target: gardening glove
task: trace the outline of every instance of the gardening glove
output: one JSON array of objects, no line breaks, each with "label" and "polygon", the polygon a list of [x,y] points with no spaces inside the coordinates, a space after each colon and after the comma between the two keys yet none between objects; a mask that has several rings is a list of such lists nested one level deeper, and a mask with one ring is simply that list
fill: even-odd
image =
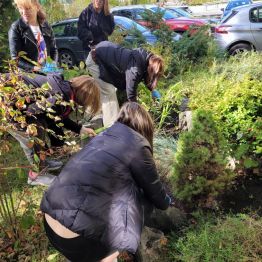
[{"label": "gardening glove", "polygon": [[155,89],[150,93],[152,94],[152,98],[155,100],[160,100],[161,99],[161,95],[159,91]]},{"label": "gardening glove", "polygon": [[46,62],[44,66],[42,67],[41,71],[44,73],[61,73],[62,71],[62,69],[59,69],[56,64],[55,62],[51,62],[53,63]]}]

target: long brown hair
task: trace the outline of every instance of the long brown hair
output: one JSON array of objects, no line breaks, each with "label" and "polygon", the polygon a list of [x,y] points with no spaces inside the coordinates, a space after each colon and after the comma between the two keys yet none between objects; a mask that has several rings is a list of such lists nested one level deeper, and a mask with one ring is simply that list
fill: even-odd
[{"label": "long brown hair", "polygon": [[153,149],[153,137],[154,127],[152,119],[149,113],[139,104],[135,102],[126,102],[121,108],[118,116],[117,121],[128,126],[140,134],[147,139]]},{"label": "long brown hair", "polygon": [[161,77],[163,75],[164,69],[164,63],[162,57],[158,55],[152,54],[149,59],[148,63],[146,80],[146,84],[148,88],[148,89],[152,91],[155,87],[160,76]]},{"label": "long brown hair", "polygon": [[[103,11],[106,16],[110,14],[109,7],[109,5],[108,0],[103,0]],[[94,1],[96,0],[93,0],[93,5],[95,9],[98,8],[94,5]]]},{"label": "long brown hair", "polygon": [[100,108],[100,89],[98,84],[95,79],[87,75],[83,75],[81,76],[75,77],[70,80],[71,86],[74,93],[74,99],[76,103],[86,109],[88,108],[91,114],[93,114],[97,113]]},{"label": "long brown hair", "polygon": [[38,24],[43,24],[46,19],[46,15],[45,12],[44,12],[42,7],[38,0],[14,0],[14,3],[17,8],[20,6],[27,7],[31,6],[35,6],[38,8],[37,17],[37,21],[40,23]]}]

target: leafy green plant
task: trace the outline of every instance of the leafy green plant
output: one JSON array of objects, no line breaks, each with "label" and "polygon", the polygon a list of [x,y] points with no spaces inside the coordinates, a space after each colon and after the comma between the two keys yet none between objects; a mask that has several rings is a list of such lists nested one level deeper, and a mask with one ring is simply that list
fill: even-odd
[{"label": "leafy green plant", "polygon": [[[260,163],[261,161],[261,103],[261,95],[262,91],[260,70],[261,66],[261,55],[251,52],[245,53],[225,61],[220,61],[220,65],[216,60],[210,69],[199,68],[186,73],[182,76],[180,90],[177,92],[190,98],[190,108],[194,110],[199,108],[212,111],[216,123],[227,140],[230,150],[230,155],[237,160],[236,164],[237,170],[245,170],[247,167],[251,171],[258,174],[261,169]],[[243,172],[238,173],[243,175]]]},{"label": "leafy green plant", "polygon": [[248,75],[250,79],[257,80],[262,80],[262,74],[261,76],[262,66],[262,58],[260,54],[256,52],[252,51],[249,52],[244,52],[237,54],[239,55],[229,57],[229,59],[222,61],[221,60],[217,62],[217,61],[211,66],[210,71],[213,77],[214,76],[218,75],[222,77],[220,78],[226,78],[224,79],[230,80],[234,79],[234,82],[240,82],[244,80],[247,75]]},{"label": "leafy green plant", "polygon": [[177,198],[195,206],[199,205],[212,207],[215,202],[213,201],[219,193],[226,189],[234,177],[233,173],[228,169],[226,168],[228,155],[227,151],[226,142],[215,122],[212,113],[204,110],[198,109],[193,114],[193,125],[192,130],[181,134],[177,143],[177,151],[174,157],[174,165],[173,174],[171,179],[174,195]]},{"label": "leafy green plant", "polygon": [[228,216],[224,218],[214,219],[203,217],[201,221],[197,221],[197,224],[187,229],[183,236],[177,239],[175,235],[170,239],[169,252],[169,261],[182,261],[186,262],[191,261],[215,261],[219,262],[226,261],[230,262],[241,261],[262,261],[262,218],[255,218],[248,215],[240,214],[235,216]]},{"label": "leafy green plant", "polygon": [[[25,138],[28,139],[27,146],[31,148],[34,146],[40,147],[39,152],[34,154],[34,161],[35,163],[33,168],[38,172],[40,168],[40,160],[44,160],[49,153],[45,146],[48,141],[46,141],[46,133],[52,133],[55,137],[56,135],[53,130],[48,129],[44,124],[39,125],[37,119],[32,118],[32,121],[28,121],[28,109],[32,104],[37,106],[46,117],[55,121],[58,127],[62,127],[61,118],[56,115],[55,107],[49,102],[45,94],[51,88],[48,83],[45,84],[38,88],[32,88],[31,86],[27,86],[20,78],[13,60],[10,65],[10,69],[8,77],[2,77],[0,84],[0,130],[2,134],[16,132],[23,129]],[[55,96],[57,105],[69,106],[74,109],[74,105],[72,101],[69,102],[63,101],[61,95],[57,94]],[[68,136],[56,136],[60,139],[64,139]]]}]

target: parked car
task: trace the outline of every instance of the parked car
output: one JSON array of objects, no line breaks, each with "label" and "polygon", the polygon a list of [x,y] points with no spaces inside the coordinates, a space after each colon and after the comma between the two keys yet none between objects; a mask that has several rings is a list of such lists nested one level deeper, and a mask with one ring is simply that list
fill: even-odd
[{"label": "parked car", "polygon": [[205,25],[203,21],[195,19],[195,20],[184,18],[179,18],[172,13],[172,12],[165,9],[157,6],[155,5],[131,5],[129,6],[115,7],[111,9],[111,12],[115,15],[127,17],[133,20],[142,25],[149,27],[153,26],[152,25],[143,19],[142,14],[146,12],[146,10],[150,12],[152,12],[152,16],[153,14],[159,11],[163,12],[163,22],[167,25],[168,25],[170,29],[178,33],[182,33],[186,31],[192,26],[199,27]]},{"label": "parked car", "polygon": [[240,6],[252,4],[252,0],[230,0],[226,6],[226,7],[221,9],[221,10],[223,13],[221,19],[222,19],[228,15],[232,9]]},{"label": "parked car", "polygon": [[209,17],[204,18],[200,17],[197,18],[192,15],[193,14],[186,11],[185,10],[175,6],[166,6],[165,8],[168,10],[173,12],[179,17],[190,19],[194,19],[193,20],[197,19],[203,21],[205,23],[211,25],[209,26],[214,26],[216,24],[220,21],[220,19],[213,17]]},{"label": "parked car", "polygon": [[[69,68],[80,62],[85,60],[84,52],[82,46],[82,42],[77,36],[77,26],[78,18],[77,18],[60,21],[52,25],[58,50],[59,56],[59,63],[67,65]],[[116,25],[116,30],[122,30],[125,41],[132,42],[136,41],[136,35],[131,35],[129,30],[134,29],[138,30],[144,38],[148,44],[154,44],[157,40],[157,38],[151,31],[132,20],[124,17],[118,16],[114,16],[114,20]],[[174,41],[178,41],[182,36],[175,34],[173,38]]]},{"label": "parked car", "polygon": [[232,10],[221,22],[215,29],[215,39],[220,47],[225,50],[229,52],[229,54],[234,55],[239,52],[246,50],[253,50],[262,51],[262,3],[252,4],[253,5],[239,7]]},{"label": "parked car", "polygon": [[168,9],[166,10],[170,10],[175,13],[176,13],[178,17],[194,18],[194,15],[193,17],[192,12],[190,13],[181,8],[180,8],[176,6],[164,6],[164,8]]}]

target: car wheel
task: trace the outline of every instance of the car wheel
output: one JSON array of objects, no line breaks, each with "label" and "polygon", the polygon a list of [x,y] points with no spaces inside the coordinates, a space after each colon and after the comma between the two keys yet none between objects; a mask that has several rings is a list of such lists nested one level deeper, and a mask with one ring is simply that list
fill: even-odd
[{"label": "car wheel", "polygon": [[233,46],[229,49],[229,54],[231,55],[235,55],[242,52],[246,51],[250,51],[252,50],[252,46],[246,43],[240,43],[238,44],[237,44]]},{"label": "car wheel", "polygon": [[69,68],[71,68],[75,65],[76,61],[75,63],[75,58],[72,52],[68,50],[63,50],[59,52],[59,61],[60,65],[64,64],[65,65]]}]

